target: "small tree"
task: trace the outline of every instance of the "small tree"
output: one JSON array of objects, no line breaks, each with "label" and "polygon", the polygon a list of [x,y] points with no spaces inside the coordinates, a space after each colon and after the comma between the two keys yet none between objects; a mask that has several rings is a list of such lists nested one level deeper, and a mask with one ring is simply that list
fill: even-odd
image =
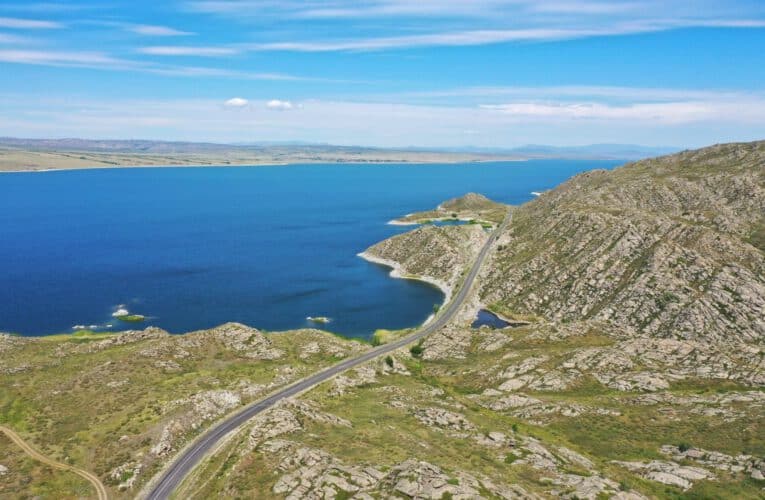
[{"label": "small tree", "polygon": [[410,350],[410,354],[415,358],[420,358],[424,350],[423,345],[422,347],[422,342],[419,342],[411,347]]},{"label": "small tree", "polygon": [[393,368],[394,364],[393,358],[389,355],[385,357],[385,363],[391,368]]}]

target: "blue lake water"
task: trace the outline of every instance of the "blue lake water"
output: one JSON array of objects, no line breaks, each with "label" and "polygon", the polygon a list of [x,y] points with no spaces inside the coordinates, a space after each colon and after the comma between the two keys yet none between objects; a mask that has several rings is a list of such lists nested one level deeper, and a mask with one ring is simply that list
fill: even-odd
[{"label": "blue lake water", "polygon": [[612,168],[618,161],[548,161],[428,165],[300,165],[272,167],[158,168],[114,169],[0,174],[0,331],[39,335],[72,331],[73,325],[114,325],[114,330],[131,328],[110,318],[120,303],[133,313],[148,315],[146,323],[179,333],[236,321],[272,331],[310,326],[305,316],[326,316],[333,319],[325,328],[351,337],[368,337],[375,329],[414,326],[424,321],[443,298],[441,292],[424,283],[389,278],[387,268],[364,261],[355,255],[378,241],[411,228],[387,225],[389,220],[407,213],[432,208],[444,200],[473,190],[505,203],[520,204],[534,197],[530,192],[550,189],[575,173],[595,168]]}]

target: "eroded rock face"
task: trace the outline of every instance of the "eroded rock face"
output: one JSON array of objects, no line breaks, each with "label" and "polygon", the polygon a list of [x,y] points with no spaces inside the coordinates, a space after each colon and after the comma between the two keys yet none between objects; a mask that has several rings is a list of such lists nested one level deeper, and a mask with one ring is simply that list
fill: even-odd
[{"label": "eroded rock face", "polygon": [[534,201],[514,211],[513,223],[507,230],[506,243],[481,281],[481,297],[484,303],[500,305],[509,312],[539,316],[553,321],[592,319],[602,320],[655,337],[709,341],[718,344],[761,341],[765,336],[765,254],[747,240],[749,234],[762,223],[765,203],[765,148],[762,142],[744,145],[730,145],[636,163],[610,172],[598,171],[580,175]]},{"label": "eroded rock face", "polygon": [[451,326],[443,328],[426,338],[423,344],[424,351],[422,357],[426,360],[451,359],[464,359],[466,356],[466,350],[470,346],[472,339],[472,333],[469,329]]},{"label": "eroded rock face", "polygon": [[448,474],[439,467],[427,462],[410,459],[394,465],[386,472],[368,465],[348,465],[330,454],[320,450],[301,446],[292,442],[280,440],[269,440],[262,447],[262,452],[276,454],[282,457],[278,467],[282,474],[273,487],[273,493],[295,500],[306,498],[316,499],[335,498],[341,493],[350,494],[355,498],[376,498],[380,495],[439,500],[446,497],[465,499],[485,497],[485,492],[501,498],[536,498],[517,486],[499,485],[487,479],[481,479],[463,472]]},{"label": "eroded rock face", "polygon": [[723,453],[696,448],[690,448],[683,450],[676,446],[670,445],[664,445],[660,451],[671,458],[675,461],[681,461],[685,460],[694,462],[707,468],[712,468],[734,474],[743,474],[747,475],[753,479],[761,481],[765,480],[765,458],[742,454],[735,456],[728,455]]},{"label": "eroded rock face", "polygon": [[274,347],[270,339],[261,332],[256,329],[237,323],[227,323],[218,327],[206,331],[202,334],[217,338],[228,348],[239,353],[243,356],[251,359],[272,360],[278,359],[284,356],[284,352]]},{"label": "eroded rock face", "polygon": [[686,490],[690,489],[696,481],[714,479],[715,475],[703,468],[687,466],[683,466],[673,462],[655,460],[648,462],[629,462],[615,461],[614,463],[620,465],[633,472],[637,473],[646,479],[673,486]]},{"label": "eroded rock face", "polygon": [[474,425],[462,415],[451,411],[440,408],[424,408],[415,412],[415,417],[425,425],[432,426],[455,431],[471,431],[475,429]]},{"label": "eroded rock face", "polygon": [[395,236],[370,247],[362,254],[394,266],[398,275],[420,277],[437,284],[443,289],[452,290],[462,274],[471,264],[489,236],[479,225],[467,225],[465,226],[430,226],[420,227],[410,232]]},{"label": "eroded rock face", "polygon": [[241,404],[241,399],[238,393],[227,390],[212,390],[195,394],[188,398],[180,399],[172,402],[167,406],[186,408],[186,410],[178,415],[165,425],[157,442],[151,449],[151,453],[157,456],[166,456],[175,449],[175,443],[182,434],[198,427],[204,422],[218,417],[232,410]]}]

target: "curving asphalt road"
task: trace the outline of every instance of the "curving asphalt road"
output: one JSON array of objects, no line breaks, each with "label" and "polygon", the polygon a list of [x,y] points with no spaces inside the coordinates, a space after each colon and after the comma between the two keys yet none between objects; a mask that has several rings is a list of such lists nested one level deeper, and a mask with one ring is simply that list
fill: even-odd
[{"label": "curving asphalt road", "polygon": [[167,499],[193,469],[226,435],[240,427],[253,417],[284,399],[297,395],[349,369],[423,338],[445,326],[454,316],[462,305],[468,294],[485,258],[499,235],[511,220],[511,212],[492,234],[482,248],[458,292],[446,307],[441,310],[434,320],[416,332],[393,342],[376,347],[357,357],[348,359],[295,383],[264,399],[250,405],[225,420],[218,423],[183,451],[171,465],[163,471],[162,475],[152,488],[146,498],[152,500]]}]

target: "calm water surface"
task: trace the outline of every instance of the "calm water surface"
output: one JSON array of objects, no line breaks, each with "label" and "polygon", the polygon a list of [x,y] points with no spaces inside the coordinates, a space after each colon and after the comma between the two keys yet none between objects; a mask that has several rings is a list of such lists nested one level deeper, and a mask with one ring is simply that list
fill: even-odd
[{"label": "calm water surface", "polygon": [[117,305],[124,304],[131,312],[148,316],[146,323],[177,332],[208,328],[232,320],[272,331],[308,326],[305,316],[329,316],[333,321],[325,328],[351,337],[368,337],[375,329],[414,326],[424,321],[443,298],[441,292],[423,283],[388,278],[389,269],[362,260],[355,255],[374,243],[409,228],[387,225],[387,221],[403,214],[432,208],[444,200],[473,190],[505,203],[520,204],[532,198],[531,192],[550,189],[575,173],[595,168],[612,168],[618,161],[550,161],[433,165],[297,165],[282,167],[146,168],[0,174],[0,330],[35,336],[71,331],[74,325],[128,327],[110,318]]}]

